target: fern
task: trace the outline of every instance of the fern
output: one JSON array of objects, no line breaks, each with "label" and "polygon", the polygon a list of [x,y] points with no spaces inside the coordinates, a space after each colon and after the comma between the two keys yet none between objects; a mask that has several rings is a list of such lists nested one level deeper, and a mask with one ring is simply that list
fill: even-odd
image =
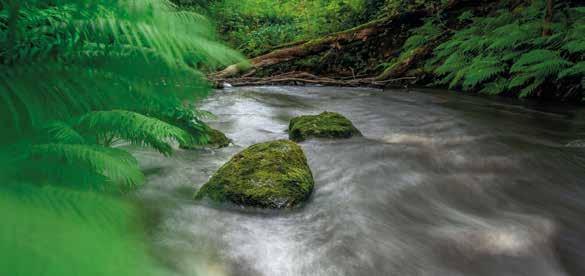
[{"label": "fern", "polygon": [[506,91],[515,92],[520,97],[531,96],[545,84],[563,79],[575,88],[575,81],[583,77],[581,63],[584,57],[585,48],[583,15],[578,8],[556,7],[567,11],[563,14],[569,17],[563,21],[552,25],[553,32],[552,36],[541,36],[542,22],[543,1],[534,1],[530,4],[511,13],[504,5],[494,16],[469,18],[465,15],[465,22],[472,21],[469,25],[455,32],[452,37],[434,49],[432,58],[427,62],[427,66],[434,66],[434,72],[439,78],[436,84],[473,91],[489,94],[499,94]]},{"label": "fern", "polygon": [[530,24],[523,24],[521,25],[517,22],[513,22],[515,23],[508,24],[495,29],[489,35],[490,41],[493,41],[488,48],[492,50],[496,50],[513,49],[520,46],[525,43],[529,42],[531,38],[538,37],[539,35],[539,29],[536,25]]},{"label": "fern", "polygon": [[[33,169],[33,173],[25,171],[21,177],[26,179],[30,177],[37,181],[44,178],[44,182],[60,183],[74,187],[87,187],[98,190],[128,190],[143,184],[144,176],[140,170],[136,159],[131,155],[123,150],[93,145],[63,144],[40,144],[31,147],[26,159],[20,165],[28,170]],[[78,182],[72,184],[72,179]]]},{"label": "fern", "polygon": [[175,140],[182,144],[187,144],[192,143],[192,137],[186,132],[180,128],[169,124],[162,121],[133,112],[120,110],[114,110],[112,111],[97,111],[86,114],[75,120],[74,124],[74,128],[85,135],[95,137],[97,143],[107,146],[111,145],[114,138],[120,138],[136,144],[149,146],[166,155],[172,154],[172,148],[169,144],[170,140]]},{"label": "fern", "polygon": [[533,82],[529,85],[525,87],[520,91],[519,96],[521,98],[527,97],[528,96],[532,94],[539,86],[543,84],[545,80],[544,79],[536,78],[535,78]]},{"label": "fern", "polygon": [[563,69],[571,65],[571,62],[567,61],[561,57],[559,53],[549,50],[538,49],[529,52],[521,56],[511,68],[509,72],[517,74],[510,84],[510,88],[512,88],[529,83],[519,94],[520,97],[525,97],[529,95],[541,85],[545,82],[547,78],[558,75]]},{"label": "fern", "polygon": [[[0,30],[0,39],[8,39],[10,33],[16,34],[13,41],[2,41],[4,49],[0,65],[0,115],[12,123],[6,126],[18,131],[37,127],[47,120],[59,120],[94,110],[118,108],[140,111],[145,108],[151,112],[168,108],[170,103],[180,107],[180,101],[174,99],[205,95],[207,90],[202,75],[196,68],[209,68],[241,60],[240,55],[213,40],[209,24],[199,15],[175,10],[173,6],[164,0],[140,0],[132,4],[126,1],[101,1],[89,3],[82,1],[68,0],[55,5],[45,5],[36,1],[27,1],[21,5],[15,27]],[[133,103],[149,103],[145,107]]]},{"label": "fern", "polygon": [[585,52],[585,39],[581,40],[574,40],[569,42],[563,46],[564,49],[571,53],[581,53]]},{"label": "fern", "polygon": [[[140,239],[138,217],[122,198],[99,195],[91,191],[114,193],[130,191],[141,185],[145,178],[135,158],[123,149],[106,147],[118,138],[153,147],[165,154],[170,154],[172,140],[189,141],[193,138],[183,130],[155,118],[167,118],[171,123],[179,120],[180,113],[168,111],[191,109],[182,102],[191,102],[207,95],[209,88],[202,71],[242,60],[241,55],[217,42],[212,31],[213,27],[201,15],[179,11],[167,0],[69,0],[49,1],[27,0],[0,0],[0,129],[3,134],[0,139],[0,214],[5,226],[0,227],[0,252],[4,252],[2,272],[8,275],[159,275],[160,269],[154,265]],[[199,113],[189,110],[189,121],[196,127]],[[87,254],[83,250],[90,252],[94,265],[88,266]]]},{"label": "fern", "polygon": [[32,183],[43,184],[48,183],[99,189],[112,186],[118,189],[128,189],[141,183],[142,176],[135,161],[129,154],[118,149],[107,149],[117,138],[152,147],[164,154],[171,154],[171,142],[186,143],[205,140],[205,133],[198,118],[199,114],[182,103],[204,97],[209,90],[201,70],[240,61],[241,55],[215,41],[211,25],[200,15],[178,10],[166,0],[109,1],[66,0],[48,3],[36,0],[0,1],[0,116],[3,135],[0,139],[0,156],[6,155],[7,164],[0,164],[0,168],[9,175]]},{"label": "fern", "polygon": [[509,80],[508,80],[504,78],[500,78],[496,80],[488,83],[480,90],[480,93],[491,95],[495,95],[500,94],[504,92],[508,89],[509,84]]},{"label": "fern", "polygon": [[465,76],[465,80],[462,85],[467,89],[475,88],[477,85],[495,77],[499,75],[505,71],[506,67],[500,63],[499,59],[492,57],[488,57],[480,56],[475,58],[468,68],[469,72]]},{"label": "fern", "polygon": [[444,63],[436,68],[434,72],[443,77],[437,84],[449,84],[449,88],[454,88],[461,84],[461,83],[464,78],[467,71],[467,67],[470,62],[468,58],[463,55],[459,53],[454,53],[446,59]]},{"label": "fern", "polygon": [[560,79],[568,77],[579,76],[585,76],[585,61],[580,61],[582,62],[577,63],[570,67],[559,72],[558,77]]},{"label": "fern", "polygon": [[0,188],[0,216],[3,220],[3,224],[0,228],[0,257],[3,261],[3,275],[32,275],[43,276],[66,275],[112,275],[143,276],[166,275],[149,253],[144,243],[146,235],[136,226],[140,215],[132,205],[119,199],[98,194],[48,186],[37,187],[23,183],[3,184]]},{"label": "fern", "polygon": [[412,35],[406,40],[403,46],[404,51],[409,51],[425,45],[427,43],[431,41],[442,34],[442,30],[438,27],[439,23],[434,20],[428,20],[424,25],[412,31]]},{"label": "fern", "polygon": [[528,74],[521,74],[512,78],[508,85],[508,89],[512,89],[523,86],[532,79],[533,79],[533,76]]},{"label": "fern", "polygon": [[50,143],[76,144],[85,144],[85,138],[79,133],[69,125],[63,122],[58,121],[54,121],[46,124],[40,131],[41,134],[46,141]]}]

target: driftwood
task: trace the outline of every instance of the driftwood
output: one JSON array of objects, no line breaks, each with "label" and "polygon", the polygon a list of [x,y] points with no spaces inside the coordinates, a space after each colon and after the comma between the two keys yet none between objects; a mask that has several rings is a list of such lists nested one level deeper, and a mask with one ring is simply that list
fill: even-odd
[{"label": "driftwood", "polygon": [[305,84],[319,85],[336,86],[346,86],[355,87],[359,86],[376,87],[385,87],[392,83],[397,83],[417,79],[414,77],[406,77],[382,80],[377,80],[373,77],[350,79],[336,79],[325,77],[319,77],[306,72],[297,72],[295,71],[273,76],[261,78],[255,77],[243,77],[223,79],[215,79],[216,82],[221,83],[228,83],[233,86],[249,86],[262,85]]}]

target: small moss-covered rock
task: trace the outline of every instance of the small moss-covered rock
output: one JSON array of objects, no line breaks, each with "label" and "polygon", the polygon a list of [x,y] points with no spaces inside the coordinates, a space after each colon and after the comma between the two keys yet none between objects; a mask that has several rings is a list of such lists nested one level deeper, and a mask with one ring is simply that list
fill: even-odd
[{"label": "small moss-covered rock", "polygon": [[190,145],[180,145],[181,148],[186,149],[194,149],[204,147],[208,147],[221,148],[229,146],[229,145],[231,141],[225,134],[218,130],[212,128],[206,125],[205,127],[209,139],[208,139],[207,143],[206,143],[202,145],[198,144]]},{"label": "small moss-covered rock", "polygon": [[216,203],[229,202],[239,205],[274,209],[294,207],[308,199],[313,190],[314,181],[305,156],[301,148],[296,143],[286,140],[278,140],[253,145],[232,157],[230,161],[223,165],[212,177],[196,194],[194,199],[208,198]]},{"label": "small moss-covered rock", "polygon": [[207,132],[209,139],[207,144],[216,147],[221,148],[229,146],[229,145],[231,141],[225,134],[218,130],[209,127]]},{"label": "small moss-covered rock", "polygon": [[303,141],[311,137],[324,138],[348,138],[361,135],[360,131],[346,118],[338,113],[330,112],[324,112],[318,115],[306,115],[293,118],[290,122],[289,127],[289,139],[299,142],[299,141]]}]

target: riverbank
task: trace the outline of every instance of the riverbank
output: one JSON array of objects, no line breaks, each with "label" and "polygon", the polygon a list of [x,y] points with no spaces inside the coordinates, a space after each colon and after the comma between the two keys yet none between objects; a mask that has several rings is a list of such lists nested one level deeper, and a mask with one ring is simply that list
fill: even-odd
[{"label": "riverbank", "polygon": [[576,1],[562,1],[551,7],[547,1],[487,1],[483,4],[462,0],[439,5],[415,5],[355,27],[308,40],[286,43],[260,55],[251,57],[249,62],[236,64],[211,75],[212,79],[240,85],[260,85],[315,84],[340,86],[395,87],[420,86],[457,90],[473,93],[576,103],[582,102],[585,88],[585,41],[581,35],[585,29],[583,4]]}]

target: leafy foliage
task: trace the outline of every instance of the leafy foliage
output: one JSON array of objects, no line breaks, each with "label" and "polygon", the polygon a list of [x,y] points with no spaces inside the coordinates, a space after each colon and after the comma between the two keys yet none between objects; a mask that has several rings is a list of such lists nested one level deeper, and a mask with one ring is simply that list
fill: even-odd
[{"label": "leafy foliage", "polygon": [[[118,195],[140,186],[145,178],[136,159],[121,147],[110,148],[116,139],[152,147],[167,156],[172,152],[172,142],[203,141],[207,139],[197,111],[188,103],[206,95],[210,89],[201,72],[242,60],[240,54],[217,42],[211,26],[200,14],[179,10],[167,0],[105,0],[93,1],[71,0],[48,1],[26,0],[0,0],[0,165],[0,215],[4,220],[0,230],[1,271],[11,275],[159,275],[160,270],[151,259],[142,243],[135,210]],[[99,195],[94,192],[106,192],[115,196]]]},{"label": "leafy foliage", "polygon": [[130,229],[139,229],[138,218],[134,209],[131,205],[116,199],[93,193],[66,190],[49,186],[38,189],[31,185],[23,185],[7,186],[6,182],[0,188],[0,215],[3,221],[0,231],[0,264],[4,275],[23,276],[29,275],[46,276],[86,275],[90,276],[113,275],[143,276],[154,275],[172,275],[167,270],[158,265],[147,252],[144,234]]},{"label": "leafy foliage", "polygon": [[117,137],[136,144],[145,145],[152,147],[162,153],[167,155],[172,152],[172,147],[168,144],[169,140],[173,140],[183,143],[190,143],[192,138],[185,130],[154,118],[149,117],[133,112],[121,110],[115,110],[111,111],[96,111],[88,113],[75,120],[74,127],[86,136],[91,136],[95,137],[97,143],[106,146],[110,146]]},{"label": "leafy foliage", "polygon": [[[585,78],[582,65],[585,55],[585,42],[583,34],[585,22],[579,8],[571,8],[562,2],[556,6],[557,12],[554,19],[559,23],[553,25],[553,36],[542,36],[544,1],[534,1],[531,5],[518,10],[511,11],[506,8],[499,9],[495,15],[484,17],[473,17],[469,13],[459,19],[472,22],[454,33],[451,38],[445,41],[435,49],[434,56],[427,65],[433,68],[436,75],[440,77],[438,84],[447,84],[451,88],[459,88],[465,91],[476,91],[489,94],[513,93],[521,97],[536,96],[545,94],[544,86],[559,82],[568,83],[572,88],[566,90],[583,89],[582,81],[573,81]],[[553,90],[552,92],[562,97],[564,92]],[[408,48],[410,44],[405,44],[404,48]]]},{"label": "leafy foliage", "polygon": [[[186,143],[193,140],[202,141],[206,139],[204,128],[192,107],[183,105],[184,100],[192,100],[206,95],[208,88],[199,71],[240,60],[239,54],[216,42],[209,23],[200,15],[179,10],[165,0],[109,1],[90,2],[71,0],[48,3],[30,0],[22,2],[2,1],[2,17],[0,63],[0,108],[1,128],[6,135],[0,138],[0,145],[8,145],[20,141],[19,152],[10,151],[13,156],[32,156],[31,162],[38,165],[39,160],[48,160],[67,167],[75,166],[76,170],[65,170],[58,175],[51,174],[52,184],[68,178],[67,173],[74,174],[80,186],[92,186],[98,182],[119,184],[126,187],[139,185],[141,180],[135,160],[127,163],[128,158],[117,151],[106,149],[118,138],[138,144],[150,146],[167,155],[173,151],[170,142]],[[121,171],[116,171],[114,164],[126,169],[129,175],[126,179]],[[49,174],[38,173],[39,180],[46,181]]]},{"label": "leafy foliage", "polygon": [[398,57],[383,65],[385,67],[385,71],[389,71],[393,69],[398,64],[402,61],[410,58],[422,47],[440,37],[444,33],[440,26],[440,22],[436,20],[428,20],[424,25],[411,31],[411,35],[406,40],[403,45],[401,51],[400,55]]},{"label": "leafy foliage", "polygon": [[[129,190],[143,183],[144,177],[135,158],[124,150],[94,145],[66,144],[41,144],[32,146],[26,160],[35,165],[27,168],[35,171],[32,175],[36,178],[41,178],[74,187],[79,186],[89,189],[100,190],[111,189]],[[30,176],[31,172],[27,170],[22,174],[25,179]],[[79,177],[73,177],[76,173]]]},{"label": "leafy foliage", "polygon": [[365,22],[378,14],[385,2],[372,0],[300,0],[280,1],[266,0],[231,0],[205,1],[189,1],[175,0],[185,5],[203,7],[207,12],[217,23],[219,31],[227,42],[249,56],[256,56],[277,46],[298,40],[306,40],[315,38],[321,35],[353,27],[358,24]]}]

